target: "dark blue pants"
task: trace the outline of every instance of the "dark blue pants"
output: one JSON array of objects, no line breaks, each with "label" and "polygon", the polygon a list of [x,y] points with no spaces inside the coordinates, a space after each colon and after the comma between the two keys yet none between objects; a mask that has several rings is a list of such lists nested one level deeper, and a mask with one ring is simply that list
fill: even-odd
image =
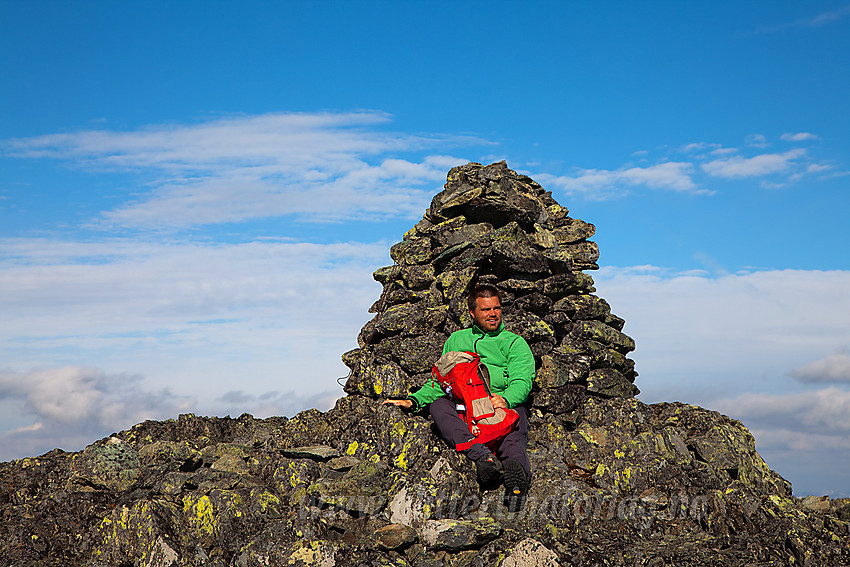
[{"label": "dark blue pants", "polygon": [[[474,437],[470,432],[468,426],[458,415],[455,402],[445,397],[440,397],[429,405],[430,414],[442,437],[452,446],[469,441]],[[527,452],[528,429],[527,410],[523,404],[513,408],[519,415],[517,427],[507,434],[496,448],[496,456],[502,461],[511,458],[520,462],[526,473],[526,477],[530,479],[530,464]],[[491,453],[490,449],[482,444],[474,444],[470,449],[462,451],[469,459],[474,460]]]}]

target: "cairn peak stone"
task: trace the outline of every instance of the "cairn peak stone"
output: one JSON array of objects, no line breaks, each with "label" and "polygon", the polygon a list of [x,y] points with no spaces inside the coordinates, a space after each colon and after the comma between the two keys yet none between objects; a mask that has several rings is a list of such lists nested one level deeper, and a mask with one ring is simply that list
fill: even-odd
[{"label": "cairn peak stone", "polygon": [[[582,271],[591,259],[572,254],[570,246],[588,245],[593,226],[572,218],[540,185],[500,164],[468,164],[451,170],[444,190],[393,253],[394,265],[374,272],[384,291],[374,306],[375,316],[358,335],[359,347],[342,355],[351,372],[343,396],[330,411],[306,410],[290,418],[208,417],[185,414],[167,421],[147,421],[69,454],[61,450],[0,465],[0,561],[3,565],[182,566],[394,565],[409,566],[557,565],[631,567],[635,565],[850,565],[850,499],[793,498],[790,484],[768,466],[757,452],[752,434],[738,420],[682,402],[646,405],[635,397],[634,341],[622,332],[625,324],[595,292],[591,277]],[[530,400],[528,452],[534,474],[524,509],[513,513],[506,508],[500,491],[481,491],[472,464],[438,436],[429,417],[379,403],[382,398],[404,396],[430,379],[430,368],[450,333],[470,323],[464,297],[477,282],[495,285],[502,292],[505,322],[528,339],[538,365]]]},{"label": "cairn peak stone", "polygon": [[489,223],[499,227],[510,222],[516,222],[529,229],[536,223],[543,225],[548,223],[549,217],[546,205],[555,204],[545,202],[541,197],[543,192],[541,187],[526,177],[518,175],[507,167],[506,162],[502,161],[485,167],[478,164],[470,164],[454,168],[448,174],[445,190],[434,197],[426,216],[429,221],[443,222],[453,217],[462,215],[471,223]]}]

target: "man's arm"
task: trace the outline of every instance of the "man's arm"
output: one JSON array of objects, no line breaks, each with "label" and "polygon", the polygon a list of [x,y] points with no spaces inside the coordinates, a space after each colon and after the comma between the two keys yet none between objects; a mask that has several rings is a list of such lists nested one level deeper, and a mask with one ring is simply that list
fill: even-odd
[{"label": "man's arm", "polygon": [[[445,392],[431,379],[407,398],[402,400],[385,400],[382,404],[389,404],[404,408],[417,410],[426,406],[441,396],[445,395]],[[454,333],[444,344],[442,355],[453,350],[458,350],[453,339]]]},{"label": "man's arm", "polygon": [[405,399],[385,400],[382,404],[389,404],[417,411],[445,394],[443,390],[432,380],[429,380],[415,392],[410,395]]},{"label": "man's arm", "polygon": [[535,367],[534,358],[530,348],[523,337],[517,337],[510,346],[507,363],[508,384],[502,395],[508,407],[512,408],[526,401],[531,390],[535,373]]}]

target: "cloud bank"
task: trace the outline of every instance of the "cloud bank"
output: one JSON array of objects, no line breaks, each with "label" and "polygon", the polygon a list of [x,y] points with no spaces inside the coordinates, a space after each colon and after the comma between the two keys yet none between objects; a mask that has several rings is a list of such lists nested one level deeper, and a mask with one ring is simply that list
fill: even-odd
[{"label": "cloud bank", "polygon": [[272,113],[263,115],[228,117],[192,125],[156,125],[133,131],[84,131],[9,140],[3,146],[7,155],[19,158],[64,160],[96,171],[144,174],[149,189],[131,201],[103,213],[99,226],[150,229],[180,228],[292,215],[305,220],[333,221],[417,216],[426,207],[435,186],[441,183],[447,169],[466,160],[433,152],[414,162],[396,157],[405,153],[487,144],[484,140],[470,136],[416,135],[380,131],[379,127],[391,119],[386,113],[364,111],[351,113]]},{"label": "cloud bank", "polygon": [[[604,200],[624,197],[637,190],[644,189],[710,196],[716,194],[716,180],[743,179],[752,178],[760,180],[762,186],[772,188],[799,181],[805,177],[832,169],[830,165],[819,162],[808,154],[807,149],[798,147],[779,152],[758,152],[771,145],[766,136],[755,134],[747,137],[745,148],[726,147],[719,143],[707,142],[693,142],[653,157],[651,152],[644,150],[631,154],[639,159],[638,163],[628,163],[617,169],[577,169],[570,175],[555,175],[534,172],[530,175],[545,185],[557,188],[568,195],[575,195],[594,200]],[[816,135],[804,132],[783,134],[779,139],[783,142],[805,142],[818,139]]]},{"label": "cloud bank", "polygon": [[0,433],[0,460],[9,460],[26,455],[42,453],[54,448],[79,449],[95,440],[149,419],[161,420],[175,418],[181,413],[195,412],[201,409],[213,415],[241,415],[248,408],[258,417],[277,415],[293,415],[304,408],[315,407],[328,410],[340,393],[335,391],[316,392],[310,395],[273,391],[258,395],[234,391],[226,392],[211,405],[200,407],[197,398],[176,394],[168,389],[154,391],[146,388],[142,377],[123,374],[110,375],[99,369],[90,367],[66,366],[25,372],[0,372],[0,399],[6,403],[18,401],[24,405],[23,417],[31,422],[27,425]]},{"label": "cloud bank", "polygon": [[822,359],[812,362],[792,371],[790,375],[804,382],[816,383],[821,382],[850,383],[850,355],[846,352],[836,352]]}]

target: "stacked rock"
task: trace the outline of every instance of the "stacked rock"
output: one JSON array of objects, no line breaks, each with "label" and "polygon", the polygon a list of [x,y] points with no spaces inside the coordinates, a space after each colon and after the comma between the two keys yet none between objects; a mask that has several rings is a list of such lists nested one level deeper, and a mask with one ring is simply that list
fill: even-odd
[{"label": "stacked rock", "polygon": [[465,297],[476,284],[492,284],[501,291],[505,328],[526,338],[534,354],[537,368],[531,404],[543,411],[567,414],[578,408],[588,395],[608,398],[636,396],[634,361],[625,356],[636,347],[633,340],[622,332],[624,320],[612,314],[608,303],[594,294],[593,279],[582,270],[597,269],[598,245],[588,240],[595,232],[594,225],[568,217],[568,210],[560,206],[538,183],[509,169],[504,161],[485,166],[474,162],[450,169],[444,191],[435,196],[423,219],[390,249],[395,264],[375,271],[374,278],[384,286],[382,295],[369,311],[377,315],[364,326],[358,338],[359,348],[343,354],[343,361],[351,370],[344,391],[371,397],[403,397],[430,379],[432,365],[441,354],[443,344],[451,333],[472,324]]}]

